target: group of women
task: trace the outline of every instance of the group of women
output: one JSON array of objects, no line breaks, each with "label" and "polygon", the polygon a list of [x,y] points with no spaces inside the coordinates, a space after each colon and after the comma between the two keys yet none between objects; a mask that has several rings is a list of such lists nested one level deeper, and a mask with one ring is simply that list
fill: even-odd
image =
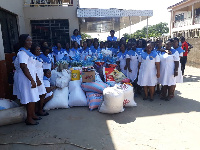
[{"label": "group of women", "polygon": [[[181,70],[180,59],[183,55],[184,50],[179,46],[179,38],[175,38],[169,40],[165,42],[165,47],[162,46],[162,41],[158,40],[155,42],[146,42],[145,40],[141,39],[137,41],[134,39],[128,40],[127,44],[123,43],[120,43],[120,51],[117,55],[118,59],[117,65],[118,64],[120,70],[132,81],[134,86],[138,89],[137,92],[139,93],[142,86],[144,91],[144,95],[143,100],[147,100],[149,96],[150,101],[153,101],[155,90],[157,84],[158,93],[161,91],[161,95],[161,99],[165,100],[169,100],[174,97],[174,92],[176,83],[183,83],[183,78]],[[160,84],[161,86],[161,90],[160,89]]]},{"label": "group of women", "polygon": [[[115,36],[114,38],[114,31],[111,29],[111,36],[107,37],[107,41],[99,43],[98,39],[89,39],[83,42],[76,29],[71,39],[72,47],[68,42],[63,49],[60,42],[56,42],[50,49],[46,41],[41,41],[40,45],[32,44],[32,40],[30,36],[26,34],[20,35],[19,42],[15,47],[17,51],[17,56],[14,61],[15,69],[16,69],[14,77],[14,93],[20,100],[22,104],[26,105],[27,111],[27,115],[26,124],[31,125],[35,125],[39,123],[34,120],[38,120],[42,119],[38,115],[45,116],[49,114],[43,110],[43,107],[46,102],[51,99],[53,95],[52,90],[56,87],[51,87],[49,81],[51,74],[51,70],[56,67],[55,63],[60,60],[64,60],[71,61],[75,55],[80,55],[81,60],[85,60],[87,56],[98,55],[104,49],[110,50],[112,52],[112,56],[117,58],[118,70],[124,73],[129,78],[130,78],[138,93],[143,87],[144,93],[143,101],[149,99],[153,101],[156,85],[158,90],[161,84],[161,99],[168,100],[174,97],[175,86],[177,82],[179,83],[183,82],[183,79],[180,67],[180,59],[183,55],[184,50],[179,45],[179,39],[177,38],[172,39],[165,42],[165,47],[163,47],[161,39],[154,42],[148,42],[143,39],[136,40],[134,39],[129,39],[127,43],[125,38],[121,38],[119,42]],[[36,106],[36,102],[39,104]],[[37,109],[37,115],[35,110]]]}]

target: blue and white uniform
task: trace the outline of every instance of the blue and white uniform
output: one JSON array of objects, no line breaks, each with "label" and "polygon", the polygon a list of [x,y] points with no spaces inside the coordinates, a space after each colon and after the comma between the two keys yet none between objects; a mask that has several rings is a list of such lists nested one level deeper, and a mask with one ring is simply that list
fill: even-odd
[{"label": "blue and white uniform", "polygon": [[70,49],[69,55],[72,57],[76,56],[74,55],[79,55],[80,48],[74,49],[76,48],[71,48],[73,49]]},{"label": "blue and white uniform", "polygon": [[133,83],[136,78],[137,78],[138,66],[139,61],[138,58],[138,54],[135,52],[137,51],[129,50],[126,55],[126,59],[129,58],[130,58],[130,68],[132,71],[133,72],[129,72],[128,68],[127,71],[127,78],[128,76],[129,80],[130,78]]},{"label": "blue and white uniform", "polygon": [[[176,76],[176,83],[183,83],[183,77],[181,69],[181,64],[179,60],[178,76]],[[175,49],[179,54],[179,57],[183,57],[184,50],[180,47],[179,47]]]},{"label": "blue and white uniform", "polygon": [[38,77],[42,84],[36,88],[38,88],[38,92],[40,96],[41,95],[46,94],[46,89],[43,82],[43,78],[44,74],[43,69],[43,62],[42,58],[41,58],[37,56],[36,57],[37,59],[36,64],[36,72]]},{"label": "blue and white uniform", "polygon": [[21,104],[27,104],[31,102],[35,102],[39,101],[40,98],[39,97],[38,88],[31,88],[31,82],[25,75],[20,67],[20,65],[21,63],[26,64],[29,71],[34,81],[36,82],[36,57],[29,51],[23,47],[21,48],[20,48],[16,58],[14,62],[15,69],[16,69],[14,77],[14,85],[13,94],[18,96],[16,97],[19,99],[20,99]]},{"label": "blue and white uniform", "polygon": [[93,56],[97,56],[99,52],[100,54],[101,50],[100,48],[95,49],[94,46],[91,50]]},{"label": "blue and white uniform", "polygon": [[176,49],[171,49],[172,54],[170,56],[168,53],[164,52],[161,53],[160,58],[160,75],[159,82],[162,86],[163,85],[171,86],[176,84],[176,77],[174,77],[174,73],[175,65],[174,61],[178,61],[180,60],[178,51],[174,50]]},{"label": "blue and white uniform", "polygon": [[124,70],[124,68],[126,65],[126,57],[127,51],[123,52],[125,53],[119,52],[117,56],[117,61],[121,62],[120,63],[120,68],[122,73],[127,76],[127,70]]},{"label": "blue and white uniform", "polygon": [[142,52],[140,56],[139,57],[139,62],[141,62],[141,65],[139,71],[138,81],[138,85],[143,86],[155,86],[157,83],[157,75],[156,77],[157,72],[155,63],[158,62],[160,62],[160,58],[158,54],[154,51],[153,51],[149,54],[146,52]]},{"label": "blue and white uniform", "polygon": [[62,59],[63,59],[64,55],[68,53],[67,52],[66,50],[62,48],[59,50],[58,50],[56,46],[53,50],[53,55],[55,56],[56,60],[56,62]]},{"label": "blue and white uniform", "polygon": [[43,53],[39,56],[43,61],[43,69],[47,69],[51,70],[52,65],[51,58],[47,55],[46,57]]},{"label": "blue and white uniform", "polygon": [[144,52],[144,48],[136,48],[136,53],[139,55],[141,55],[142,52]]},{"label": "blue and white uniform", "polygon": [[86,60],[86,58],[89,54],[89,48],[83,49],[85,48],[83,48],[79,50],[81,60]]},{"label": "blue and white uniform", "polygon": [[107,41],[117,41],[117,37],[113,36],[114,37],[108,36],[107,39]]},{"label": "blue and white uniform", "polygon": [[76,35],[78,36],[72,35],[71,37],[71,41],[76,41],[80,46],[80,41],[82,40],[81,35]]},{"label": "blue and white uniform", "polygon": [[[50,87],[50,78],[47,78],[45,75],[43,78],[44,86],[46,87]],[[51,90],[48,94],[47,92],[45,98],[47,98],[51,96],[52,96],[53,92]]]}]

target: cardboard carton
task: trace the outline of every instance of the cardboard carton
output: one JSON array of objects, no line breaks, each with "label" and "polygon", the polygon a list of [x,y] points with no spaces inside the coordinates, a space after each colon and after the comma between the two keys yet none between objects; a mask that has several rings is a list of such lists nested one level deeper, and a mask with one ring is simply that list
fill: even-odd
[{"label": "cardboard carton", "polygon": [[82,82],[95,82],[95,71],[90,71],[88,72],[82,72]]}]

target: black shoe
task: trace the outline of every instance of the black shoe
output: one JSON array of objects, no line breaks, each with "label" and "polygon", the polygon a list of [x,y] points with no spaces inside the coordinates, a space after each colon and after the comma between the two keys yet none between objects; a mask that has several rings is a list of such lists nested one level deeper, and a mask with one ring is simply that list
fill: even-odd
[{"label": "black shoe", "polygon": [[146,97],[144,97],[143,100],[148,100],[148,98]]},{"label": "black shoe", "polygon": [[157,89],[156,94],[160,95],[158,94],[161,94],[161,92],[162,91],[158,90]]},{"label": "black shoe", "polygon": [[155,100],[154,99],[150,99],[151,102]]},{"label": "black shoe", "polygon": [[164,100],[166,99],[166,97],[162,97],[159,99]]},{"label": "black shoe", "polygon": [[34,120],[41,120],[43,118],[39,117],[37,118],[31,118]]},{"label": "black shoe", "polygon": [[26,125],[38,125],[39,123],[40,122],[31,123],[26,120],[25,121]]},{"label": "black shoe", "polygon": [[38,116],[48,116],[50,114],[47,112],[42,113],[44,114],[37,113]]}]

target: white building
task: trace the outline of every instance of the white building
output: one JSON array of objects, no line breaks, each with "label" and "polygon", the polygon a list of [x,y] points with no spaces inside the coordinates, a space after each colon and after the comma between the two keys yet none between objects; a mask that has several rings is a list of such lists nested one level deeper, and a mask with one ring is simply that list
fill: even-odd
[{"label": "white building", "polygon": [[179,36],[177,37],[183,36],[187,37],[185,38],[192,37],[199,37],[200,23],[200,1],[198,0],[182,0],[180,2],[169,7],[168,8],[168,9],[171,13],[170,30],[170,34],[172,37]]}]

